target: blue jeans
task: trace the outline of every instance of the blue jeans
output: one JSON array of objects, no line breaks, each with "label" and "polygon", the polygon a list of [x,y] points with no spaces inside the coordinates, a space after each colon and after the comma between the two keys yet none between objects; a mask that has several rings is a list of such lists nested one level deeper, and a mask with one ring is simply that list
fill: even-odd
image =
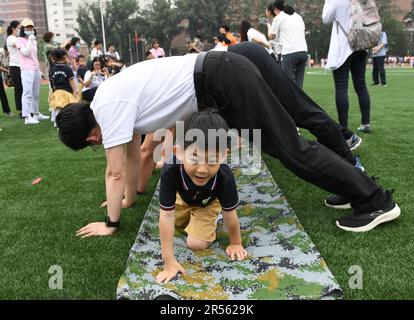
[{"label": "blue jeans", "polygon": [[349,72],[351,71],[354,88],[358,96],[361,113],[362,117],[361,124],[366,125],[370,124],[370,110],[371,106],[370,101],[370,97],[367,89],[365,77],[367,57],[367,51],[357,51],[350,55],[341,67],[333,71],[336,93],[336,105],[338,114],[339,122],[343,127],[348,127],[348,112],[349,108],[348,89]]}]

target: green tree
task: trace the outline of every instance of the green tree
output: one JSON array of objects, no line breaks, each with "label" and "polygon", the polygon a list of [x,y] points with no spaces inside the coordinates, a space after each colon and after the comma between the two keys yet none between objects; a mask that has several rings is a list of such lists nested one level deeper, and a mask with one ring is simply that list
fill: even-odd
[{"label": "green tree", "polygon": [[226,12],[228,9],[228,4],[229,0],[200,0],[196,1],[192,0],[179,0],[175,1],[179,14],[182,19],[188,19],[189,24],[188,27],[188,31],[192,37],[198,35],[203,39],[207,39],[209,40],[218,33],[219,26],[223,23]]},{"label": "green tree", "polygon": [[175,36],[181,33],[182,29],[180,25],[182,18],[179,13],[179,9],[174,5],[174,1],[168,0],[154,0],[152,4],[148,9],[141,11],[139,16],[136,20],[138,24],[142,26],[142,30],[141,35],[145,36],[149,40],[157,38],[167,53],[171,46],[171,42]]},{"label": "green tree", "polygon": [[406,36],[404,32],[404,26],[402,22],[399,17],[404,16],[400,9],[396,6],[392,0],[376,0],[379,11],[381,18],[381,22],[383,26],[383,30],[387,33],[388,39],[388,43],[389,53],[392,55],[405,55],[408,48],[408,44]]},{"label": "green tree", "polygon": [[[106,3],[106,7],[104,11],[104,22],[106,38],[106,45],[112,44],[116,46],[119,53],[126,61],[129,54],[129,34],[133,37],[134,31],[142,29],[143,19],[138,19],[139,13],[139,8],[136,0],[115,0]],[[80,7],[77,19],[79,27],[77,31],[82,39],[87,43],[89,47],[92,45],[93,41],[97,39],[102,40],[102,30],[100,4],[96,2],[88,3]]]},{"label": "green tree", "polygon": [[77,21],[79,27],[76,30],[81,38],[87,43],[88,47],[90,47],[92,43],[98,36],[98,35],[102,35],[101,19],[100,8],[98,3],[92,3],[90,4],[86,4],[80,7],[78,12]]}]

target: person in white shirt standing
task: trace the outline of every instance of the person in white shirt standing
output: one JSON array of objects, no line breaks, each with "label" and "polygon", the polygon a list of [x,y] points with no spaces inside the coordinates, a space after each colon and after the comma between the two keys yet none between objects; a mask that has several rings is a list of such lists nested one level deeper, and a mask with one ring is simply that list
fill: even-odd
[{"label": "person in white shirt standing", "polygon": [[371,106],[370,97],[367,89],[365,77],[367,59],[368,55],[367,51],[354,51],[351,47],[348,41],[347,36],[343,30],[349,30],[351,22],[351,1],[347,0],[325,0],[322,17],[325,24],[333,23],[327,64],[326,68],[332,70],[335,84],[336,96],[336,105],[338,114],[339,122],[343,127],[348,127],[348,112],[349,108],[348,87],[349,72],[351,71],[354,88],[358,96],[361,113],[362,114],[361,125],[357,130],[367,133],[370,131],[370,112]]},{"label": "person in white shirt standing", "polygon": [[247,41],[256,43],[265,48],[269,53],[269,54],[273,55],[273,51],[265,35],[260,32],[252,27],[250,23],[245,20],[241,22],[240,31],[241,42]]},{"label": "person in white shirt standing", "polygon": [[14,95],[16,107],[16,110],[20,113],[20,117],[22,117],[22,99],[23,89],[21,77],[21,71],[20,66],[19,57],[16,45],[17,41],[20,31],[20,21],[15,20],[10,23],[7,29],[7,34],[8,36],[6,41],[9,54],[9,68],[11,77],[14,84]]},{"label": "person in white shirt standing", "polygon": [[[279,39],[279,38],[278,34],[273,40],[269,40],[269,44],[271,45],[273,52],[275,54],[278,63],[281,63],[282,51],[282,46]],[[263,23],[267,23],[267,21],[273,21],[276,15],[275,14],[273,8],[273,1],[272,3],[268,5],[265,11],[265,15],[267,19],[268,20]]]},{"label": "person in white shirt standing", "polygon": [[92,61],[95,58],[99,57],[103,55],[102,48],[102,42],[100,40],[96,40],[94,43],[94,47],[91,52],[90,57]]},{"label": "person in white shirt standing", "polygon": [[20,36],[16,42],[16,46],[18,50],[20,66],[21,66],[21,75],[23,88],[22,105],[22,115],[25,119],[25,124],[38,124],[40,120],[44,120],[49,119],[49,117],[41,114],[39,110],[39,99],[41,79],[41,75],[39,62],[37,54],[38,53],[36,37],[36,32],[33,21],[25,17],[21,24]]},{"label": "person in white shirt standing", "polygon": [[282,68],[295,83],[301,88],[303,88],[305,70],[308,58],[308,51],[305,34],[305,25],[301,16],[294,12],[293,8],[285,5],[284,1],[279,0],[274,3],[273,13],[274,11],[276,17],[273,19],[272,24],[268,23],[268,35],[270,40],[273,40],[278,37],[282,46]]},{"label": "person in white shirt standing", "polygon": [[113,57],[118,63],[120,60],[120,56],[118,52],[116,50],[114,45],[110,45],[108,51],[107,50],[106,55]]}]

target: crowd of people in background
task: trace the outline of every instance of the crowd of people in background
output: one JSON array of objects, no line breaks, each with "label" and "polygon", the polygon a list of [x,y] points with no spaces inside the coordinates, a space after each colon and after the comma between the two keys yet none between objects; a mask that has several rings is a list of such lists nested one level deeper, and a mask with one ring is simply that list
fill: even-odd
[{"label": "crowd of people in background", "polygon": [[[81,55],[81,38],[73,37],[65,45],[54,42],[54,32],[46,32],[43,36],[44,43],[43,52],[39,52],[38,35],[34,23],[31,19],[26,18],[22,21],[12,20],[7,29],[7,37],[6,44],[0,51],[0,96],[4,115],[8,117],[15,116],[10,107],[3,83],[14,88],[15,109],[26,125],[33,125],[50,118],[54,122],[58,113],[67,103],[81,100],[92,101],[97,88],[108,78],[122,71],[126,67],[114,45],[109,45],[107,53],[102,52],[102,43],[99,39],[95,41],[89,56]],[[51,111],[51,117],[41,113],[39,107],[40,88],[42,79],[48,80],[49,86],[49,111]],[[44,57],[46,69],[42,74],[39,59],[40,54]],[[5,82],[3,78],[4,73],[7,77]],[[158,45],[158,50],[162,50]]]},{"label": "crowd of people in background", "polygon": [[[372,77],[372,85],[387,86],[385,67],[414,67],[414,56],[388,56],[388,43],[387,34],[383,31],[377,47],[372,48],[372,55],[368,57],[368,51],[353,51],[350,47],[345,35],[337,30],[334,22],[328,57],[321,59],[319,63],[309,56],[307,46],[304,20],[294,9],[282,0],[278,0],[267,5],[264,17],[259,19],[259,25],[254,26],[247,20],[241,21],[239,33],[233,32],[228,24],[223,24],[218,28],[216,36],[211,39],[212,47],[197,34],[187,45],[187,53],[201,52],[209,49],[222,50],[241,42],[249,41],[263,46],[276,61],[281,64],[282,69],[299,87],[303,88],[306,67],[320,66],[325,69],[332,70],[335,86],[336,102],[339,121],[343,127],[348,127],[348,77],[351,72],[354,87],[359,99],[361,114],[361,125],[358,130],[364,132],[370,132],[370,113],[371,103],[364,76],[366,70],[367,62],[373,66]],[[50,118],[39,111],[39,93],[42,76],[38,57],[38,37],[33,21],[25,18],[22,22],[12,21],[8,27],[6,46],[0,53],[0,77],[1,83],[0,94],[4,116],[11,117],[15,116],[10,107],[4,89],[3,82],[14,88],[15,108],[26,124],[37,124],[41,121]],[[62,86],[67,89],[71,88],[70,81],[74,81],[75,89],[67,91],[74,95],[74,99],[82,99],[92,101],[97,88],[108,78],[120,72],[126,67],[114,45],[109,45],[105,53],[102,43],[99,39],[95,40],[89,56],[81,55],[81,38],[72,37],[69,42],[63,45],[56,43],[52,32],[48,32],[43,35],[46,70],[43,77],[49,80],[49,99],[63,82],[55,72],[65,74],[66,83]],[[347,27],[349,18],[345,13],[345,8],[349,5],[347,0],[325,1],[322,19],[326,23],[337,21]],[[156,59],[166,57],[166,53],[157,39],[152,39],[151,47],[145,54],[144,60]],[[267,26],[267,35],[258,30],[261,24]],[[53,122],[56,115],[51,107]],[[1,75],[6,74],[6,80]]]}]

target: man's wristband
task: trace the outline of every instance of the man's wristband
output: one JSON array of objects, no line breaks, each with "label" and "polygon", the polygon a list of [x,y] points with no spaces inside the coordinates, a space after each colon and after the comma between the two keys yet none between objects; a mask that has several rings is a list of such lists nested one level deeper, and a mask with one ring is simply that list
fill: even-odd
[{"label": "man's wristband", "polygon": [[106,227],[111,228],[119,228],[120,226],[120,221],[114,222],[111,221],[109,217],[110,216],[106,216],[105,221]]}]

